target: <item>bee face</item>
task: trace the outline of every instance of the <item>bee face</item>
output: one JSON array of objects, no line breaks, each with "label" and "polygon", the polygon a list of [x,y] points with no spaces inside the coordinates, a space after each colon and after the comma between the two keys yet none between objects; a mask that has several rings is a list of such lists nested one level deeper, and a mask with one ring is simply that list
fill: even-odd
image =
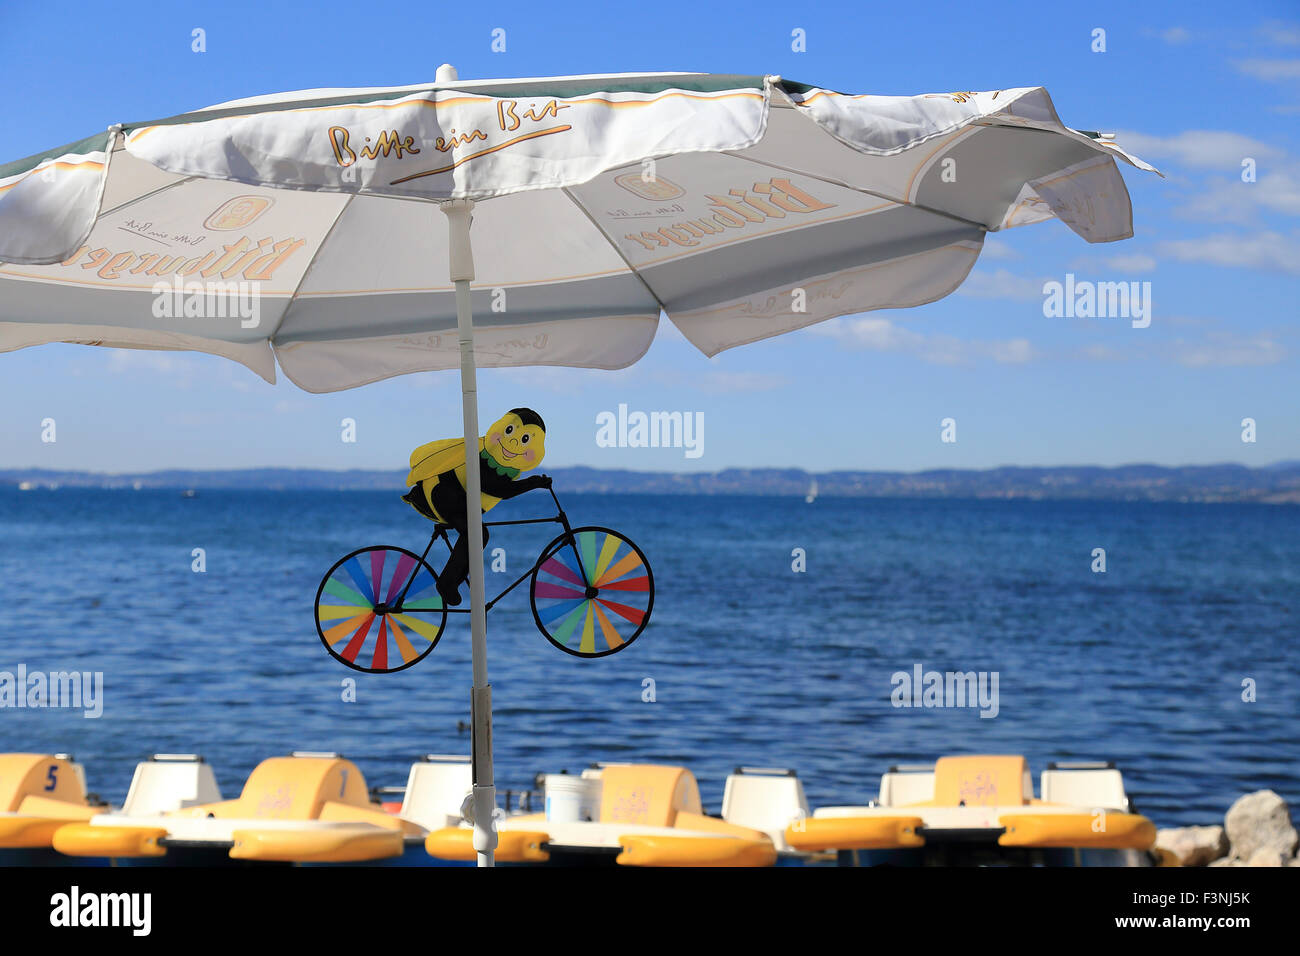
[{"label": "bee face", "polygon": [[486,437],[487,450],[501,464],[524,471],[530,470],[540,464],[545,452],[545,431],[539,425],[525,424],[517,414],[510,412],[490,427]]}]

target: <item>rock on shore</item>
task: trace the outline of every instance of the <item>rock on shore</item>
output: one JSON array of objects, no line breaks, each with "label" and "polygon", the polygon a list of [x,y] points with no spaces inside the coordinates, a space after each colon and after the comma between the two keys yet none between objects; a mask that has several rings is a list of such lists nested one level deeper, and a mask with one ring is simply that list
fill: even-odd
[{"label": "rock on shore", "polygon": [[1300,838],[1292,822],[1288,804],[1272,790],[1263,790],[1241,796],[1227,811],[1223,826],[1201,826],[1166,829],[1158,831],[1156,846],[1173,854],[1182,866],[1239,866],[1262,867],[1300,866],[1297,850]]},{"label": "rock on shore", "polygon": [[1181,866],[1204,866],[1228,854],[1229,844],[1223,827],[1215,825],[1165,829],[1158,831],[1156,844],[1157,848],[1168,850],[1174,854]]},{"label": "rock on shore", "polygon": [[1272,849],[1285,859],[1295,857],[1298,837],[1285,801],[1273,791],[1265,790],[1243,796],[1232,805],[1225,818],[1225,827],[1234,857],[1250,860],[1259,849]]}]

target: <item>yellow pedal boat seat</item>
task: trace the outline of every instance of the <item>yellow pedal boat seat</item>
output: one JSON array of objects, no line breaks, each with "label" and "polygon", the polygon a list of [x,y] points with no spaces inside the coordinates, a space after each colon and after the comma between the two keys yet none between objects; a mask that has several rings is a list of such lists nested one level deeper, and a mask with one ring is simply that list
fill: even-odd
[{"label": "yellow pedal boat seat", "polygon": [[67,823],[87,820],[107,808],[88,805],[84,781],[78,767],[67,758],[45,754],[8,753],[0,755],[0,849],[21,849],[50,847],[55,832]]},{"label": "yellow pedal boat seat", "polygon": [[[1079,765],[1083,770],[1052,769],[1043,774],[1054,800],[1036,800],[1026,759],[1019,755],[964,755],[941,757],[929,772],[896,773],[894,768],[882,778],[880,804],[870,807],[828,808],[828,812],[790,825],[785,834],[792,847],[808,851],[839,850],[886,850],[922,847],[929,837],[940,839],[951,830],[985,829],[1003,847],[1037,848],[1147,850],[1154,844],[1156,829],[1148,819],[1130,812],[1118,771],[1109,766]],[[913,799],[928,792],[929,799]]]},{"label": "yellow pedal boat seat", "polygon": [[930,806],[1003,806],[1024,805],[1033,801],[1032,778],[1025,757],[1018,755],[963,755],[941,757],[936,761],[934,773],[934,798]]},{"label": "yellow pedal boat seat", "polygon": [[616,861],[622,865],[645,866],[771,866],[776,860],[776,849],[767,834],[704,814],[697,781],[692,773],[684,767],[644,764],[608,765],[601,773],[601,823],[634,824],[716,834],[712,836],[634,833],[620,837],[621,852]]},{"label": "yellow pedal boat seat", "polygon": [[[498,827],[497,859],[501,862],[544,862],[557,847],[613,847],[612,838],[617,838],[618,864],[637,866],[771,866],[778,856],[772,839],[762,832],[704,814],[696,779],[686,767],[647,764],[611,764],[600,769],[601,795],[598,821],[548,825],[545,813],[506,817]],[[474,860],[473,831],[463,826],[435,830],[426,840],[426,852],[437,858],[465,861]]]},{"label": "yellow pedal boat seat", "polygon": [[167,816],[196,817],[213,817],[221,819],[313,820],[340,823],[368,823],[417,835],[422,829],[386,812],[371,802],[363,774],[351,761],[335,756],[289,756],[269,758],[261,762],[249,776],[239,798],[174,811]]},{"label": "yellow pedal boat seat", "polygon": [[627,823],[652,826],[674,827],[679,811],[702,815],[702,806],[697,782],[692,773],[683,767],[642,764],[627,764],[606,766],[601,773],[601,794],[600,821],[606,823]]},{"label": "yellow pedal boat seat", "polygon": [[[371,803],[363,774],[352,762],[333,755],[298,755],[265,759],[252,771],[238,799],[204,804],[116,825],[85,824],[63,828],[54,846],[65,854],[79,856],[160,856],[166,849],[157,843],[184,819],[238,820],[227,838],[234,842],[229,856],[238,859],[295,862],[356,862],[401,855],[405,836],[418,837],[425,835],[422,827],[390,814]],[[258,828],[254,821],[265,821],[266,825]]]}]

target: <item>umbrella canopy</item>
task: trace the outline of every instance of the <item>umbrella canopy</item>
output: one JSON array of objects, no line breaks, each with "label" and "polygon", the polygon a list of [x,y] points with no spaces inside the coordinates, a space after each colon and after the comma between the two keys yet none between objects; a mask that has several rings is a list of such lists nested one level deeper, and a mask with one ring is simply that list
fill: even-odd
[{"label": "umbrella canopy", "polygon": [[477,459],[476,368],[542,364],[619,369],[647,351],[663,312],[707,355],[847,314],[928,303],[951,293],[971,271],[987,232],[1057,217],[1090,243],[1131,236],[1131,204],[1115,158],[1151,170],[1105,137],[1065,127],[1041,87],[899,97],[843,94],[770,76],[689,74],[613,75],[467,82],[444,66],[436,83],[395,89],[314,90],[236,101],[167,119],[116,125],[105,133],[0,167],[0,327],[0,351],[53,342],[201,351],[228,357],[274,382],[276,365],[304,390],[327,393],[406,373],[460,367],[462,381],[473,656],[474,844],[486,866],[496,844]]},{"label": "umbrella canopy", "polygon": [[[480,368],[540,364],[618,369],[645,354],[662,310],[707,355],[845,314],[926,304],[953,291],[970,271],[986,232],[1056,217],[1091,243],[1132,235],[1129,197],[1114,159],[1151,169],[1105,138],[1064,127],[1043,88],[911,96],[850,96],[773,77],[661,74],[442,83],[397,89],[318,90],[241,100],[158,121],[126,124],[0,169],[0,351],[56,341],[204,351],[232,358],[273,382],[276,366],[308,392],[343,389],[404,373],[457,367],[456,298],[446,270],[449,239],[428,204],[455,198],[475,200],[475,360]],[[257,314],[220,315],[221,285],[256,294]],[[194,299],[199,290],[212,295],[209,308]]]}]

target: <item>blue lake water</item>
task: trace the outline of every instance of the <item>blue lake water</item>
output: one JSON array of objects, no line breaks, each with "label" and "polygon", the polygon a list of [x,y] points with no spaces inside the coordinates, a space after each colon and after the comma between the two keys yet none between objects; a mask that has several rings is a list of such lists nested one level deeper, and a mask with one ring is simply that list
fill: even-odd
[{"label": "blue lake water", "polygon": [[[657,587],[652,623],[633,646],[611,657],[585,661],[555,650],[534,628],[525,585],[505,599],[488,617],[498,787],[524,789],[537,771],[577,770],[596,759],[682,762],[698,776],[706,805],[717,811],[724,776],[739,764],[797,767],[813,806],[871,800],[886,766],[960,752],[1025,753],[1037,777],[1048,759],[1113,759],[1120,765],[1138,808],[1162,824],[1217,822],[1236,795],[1267,786],[1300,803],[1300,508],[1288,506],[999,501],[730,498],[570,495],[558,488],[573,523],[611,526],[636,541],[651,559]],[[430,527],[393,493],[204,492],[188,501],[174,491],[0,490],[0,669],[103,671],[106,709],[98,721],[69,710],[0,710],[0,751],[71,751],[87,766],[90,788],[117,804],[124,797],[134,763],[151,752],[199,752],[215,765],[224,795],[232,798],[259,759],[296,749],[337,750],[357,762],[371,785],[402,784],[411,759],[425,752],[468,753],[469,621],[458,614],[429,658],[398,675],[352,673],[325,654],[313,627],[312,604],[320,577],[336,558],[362,545],[396,544],[421,552]],[[999,713],[983,720],[975,709],[893,707],[891,674],[924,670],[998,672]],[[524,571],[555,530],[545,526],[495,531],[489,548],[504,546],[508,575],[488,574],[490,591]],[[493,518],[544,515],[550,499],[534,492],[499,507]],[[1106,548],[1107,573],[1090,571],[1096,547]],[[355,677],[357,702],[344,703],[342,681]],[[191,571],[194,548],[205,549],[206,573]],[[795,548],[806,551],[806,572],[791,570]],[[1246,678],[1256,681],[1256,701],[1241,700]],[[654,680],[655,702],[642,701],[645,678]]]}]

